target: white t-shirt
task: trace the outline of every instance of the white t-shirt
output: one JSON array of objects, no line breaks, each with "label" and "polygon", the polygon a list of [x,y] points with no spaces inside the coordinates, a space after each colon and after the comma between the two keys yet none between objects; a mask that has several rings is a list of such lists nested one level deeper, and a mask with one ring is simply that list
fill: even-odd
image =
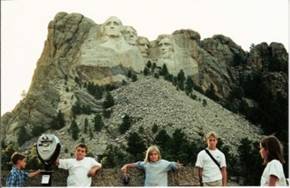
[{"label": "white t-shirt", "polygon": [[67,179],[67,186],[76,186],[87,187],[91,186],[92,178],[90,177],[88,177],[88,173],[91,168],[96,165],[101,167],[101,164],[99,163],[94,159],[90,157],[85,157],[85,158],[81,160],[71,159],[60,159],[59,162],[59,168],[65,169],[69,171],[69,175]]},{"label": "white t-shirt", "polygon": [[276,181],[276,186],[287,186],[285,176],[283,171],[283,167],[280,161],[273,159],[275,160],[271,160],[273,161],[268,162],[263,172],[261,179],[261,186],[269,186],[269,180],[271,175],[276,176],[278,179],[277,183]]},{"label": "white t-shirt", "polygon": [[[215,181],[220,180],[222,179],[222,175],[220,170],[216,164],[210,157],[206,152],[207,151],[203,150],[198,153],[196,164],[196,167],[198,167],[203,169],[202,176],[202,181],[205,182],[211,182]],[[217,161],[220,165],[220,167],[226,167],[226,162],[225,155],[218,149],[212,150],[208,149],[208,150]]]}]

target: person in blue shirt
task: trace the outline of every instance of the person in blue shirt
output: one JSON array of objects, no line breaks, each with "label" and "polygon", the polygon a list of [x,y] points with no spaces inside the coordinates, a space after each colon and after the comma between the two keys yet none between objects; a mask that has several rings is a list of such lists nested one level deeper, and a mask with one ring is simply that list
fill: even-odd
[{"label": "person in blue shirt", "polygon": [[174,162],[170,162],[166,160],[161,159],[161,155],[159,150],[157,146],[153,145],[154,146],[151,146],[147,149],[146,154],[144,161],[139,161],[135,163],[133,163],[125,164],[121,169],[125,175],[126,174],[128,173],[128,168],[137,168],[141,169],[145,171],[145,186],[167,186],[168,184],[168,180],[167,175],[169,170],[175,170],[181,166],[181,164]]},{"label": "person in blue shirt", "polygon": [[34,172],[29,173],[25,171],[24,170],[26,166],[26,157],[23,155],[19,153],[16,152],[11,156],[11,160],[13,164],[13,166],[7,177],[6,182],[6,186],[9,187],[22,187],[25,185],[25,181],[26,183],[28,177],[32,177],[36,176],[40,174],[40,170],[38,170]]}]

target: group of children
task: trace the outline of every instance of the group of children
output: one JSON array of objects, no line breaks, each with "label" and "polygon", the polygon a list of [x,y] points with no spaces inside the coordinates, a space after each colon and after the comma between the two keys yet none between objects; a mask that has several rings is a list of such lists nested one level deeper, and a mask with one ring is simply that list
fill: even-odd
[{"label": "group of children", "polygon": [[[197,167],[201,186],[227,186],[227,175],[225,155],[217,147],[218,138],[216,132],[211,132],[206,135],[207,148],[199,152],[197,157],[196,166]],[[75,149],[74,158],[70,159],[58,159],[55,163],[58,167],[69,171],[69,175],[67,179],[67,186],[77,186],[86,187],[91,186],[92,178],[102,166],[102,165],[93,158],[85,156],[89,152],[86,144],[78,144]],[[136,168],[144,170],[145,174],[145,186],[168,186],[167,177],[168,171],[177,169],[182,166],[180,163],[167,161],[161,158],[161,154],[157,146],[153,145],[147,149],[144,161],[140,161],[133,163],[125,164],[121,169],[126,176],[129,168]],[[283,164],[284,162],[282,150],[282,146],[278,139],[274,136],[267,136],[260,143],[260,154],[266,166],[261,178],[261,186],[286,186],[286,180],[283,170],[282,162]],[[23,170],[26,165],[25,156],[18,153],[12,155],[11,159],[14,165],[7,178],[6,185],[8,187],[19,187],[23,186],[27,178],[39,175],[40,171],[38,170],[29,174]]]}]

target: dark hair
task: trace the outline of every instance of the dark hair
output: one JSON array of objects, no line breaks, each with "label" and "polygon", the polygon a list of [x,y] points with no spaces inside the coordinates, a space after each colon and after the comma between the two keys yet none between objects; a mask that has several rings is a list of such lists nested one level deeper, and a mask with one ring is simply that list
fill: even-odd
[{"label": "dark hair", "polygon": [[85,144],[81,143],[79,145],[78,143],[75,147],[76,150],[78,147],[83,148],[87,151],[85,152],[88,153],[88,148]]},{"label": "dark hair", "polygon": [[19,160],[22,160],[26,158],[25,156],[19,153],[16,152],[12,154],[11,159],[12,162],[15,166]]},{"label": "dark hair", "polygon": [[264,159],[264,164],[268,163],[269,162],[274,159],[278,160],[282,163],[285,163],[285,161],[283,157],[283,147],[279,140],[274,136],[266,136],[266,137],[262,139],[261,144],[262,147],[268,151],[268,155],[267,158]]}]

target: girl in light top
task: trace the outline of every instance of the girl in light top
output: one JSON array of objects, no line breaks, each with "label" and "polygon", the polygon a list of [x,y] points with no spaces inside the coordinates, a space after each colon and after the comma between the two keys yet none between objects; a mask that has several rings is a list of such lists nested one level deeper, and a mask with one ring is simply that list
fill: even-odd
[{"label": "girl in light top", "polygon": [[283,158],[283,148],[279,140],[274,136],[268,136],[263,139],[260,143],[260,154],[264,162],[262,163],[266,166],[263,172],[261,179],[261,186],[287,186],[286,182],[285,175],[284,175],[282,163],[284,163],[285,162]]},{"label": "girl in light top", "polygon": [[128,171],[128,168],[132,168],[135,167],[141,169],[145,171],[145,186],[167,186],[168,184],[167,175],[168,171],[173,170],[175,170],[181,166],[181,164],[174,162],[170,162],[166,160],[161,159],[161,155],[159,150],[157,146],[153,145],[154,146],[151,146],[147,149],[146,154],[144,161],[139,161],[135,163],[125,164],[121,169],[126,175]]}]

